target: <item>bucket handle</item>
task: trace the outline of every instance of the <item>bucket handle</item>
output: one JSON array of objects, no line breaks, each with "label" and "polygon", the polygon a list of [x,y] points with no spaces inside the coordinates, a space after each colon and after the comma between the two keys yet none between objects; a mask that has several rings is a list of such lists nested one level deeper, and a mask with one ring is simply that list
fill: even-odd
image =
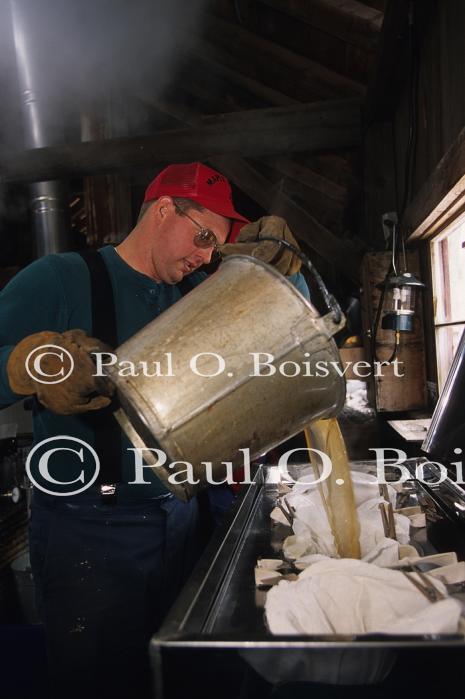
[{"label": "bucket handle", "polygon": [[303,262],[315,281],[322,296],[328,311],[331,315],[335,325],[339,325],[344,317],[339,304],[333,295],[330,294],[320,275],[308,257],[298,248],[286,240],[272,236],[260,236],[260,240],[266,240],[275,242],[280,245],[289,249]]}]

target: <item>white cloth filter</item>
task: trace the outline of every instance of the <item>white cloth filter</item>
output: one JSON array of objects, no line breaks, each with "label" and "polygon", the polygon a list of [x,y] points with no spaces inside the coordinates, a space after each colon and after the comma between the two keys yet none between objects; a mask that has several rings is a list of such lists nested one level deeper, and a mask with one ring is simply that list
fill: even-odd
[{"label": "white cloth filter", "polygon": [[389,570],[364,562],[351,559],[332,559],[316,562],[301,573],[295,582],[282,581],[267,593],[265,612],[268,625],[273,634],[309,635],[318,634],[363,634],[367,633],[418,634],[453,633],[457,632],[462,607],[458,601],[447,597],[445,587],[437,580],[433,583],[447,598],[433,604],[399,571]]},{"label": "white cloth filter", "polygon": [[[307,475],[297,481],[291,493],[285,499],[294,510],[293,536],[288,537],[283,543],[283,552],[288,559],[301,561],[309,556],[320,554],[330,557],[336,557],[337,553],[333,536],[321,498],[316,486],[308,482],[311,478]],[[378,493],[377,477],[353,471],[352,476],[357,513],[360,525],[360,543],[362,559],[384,566],[393,565],[398,561],[398,544],[408,544],[410,520],[402,515],[394,514],[398,543],[385,537],[381,516],[378,505],[384,501]],[[388,486],[389,498],[394,505],[396,495],[394,489]]]}]

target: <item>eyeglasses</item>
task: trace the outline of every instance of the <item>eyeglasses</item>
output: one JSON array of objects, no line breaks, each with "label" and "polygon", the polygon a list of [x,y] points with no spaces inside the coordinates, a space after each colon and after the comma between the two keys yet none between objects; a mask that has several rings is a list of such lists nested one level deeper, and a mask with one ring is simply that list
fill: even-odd
[{"label": "eyeglasses", "polygon": [[221,259],[221,254],[218,248],[218,241],[214,232],[210,229],[202,226],[183,210],[174,202],[175,207],[179,214],[190,220],[196,227],[198,229],[194,236],[194,242],[195,246],[204,249],[211,247],[213,248],[212,261],[215,261]]}]

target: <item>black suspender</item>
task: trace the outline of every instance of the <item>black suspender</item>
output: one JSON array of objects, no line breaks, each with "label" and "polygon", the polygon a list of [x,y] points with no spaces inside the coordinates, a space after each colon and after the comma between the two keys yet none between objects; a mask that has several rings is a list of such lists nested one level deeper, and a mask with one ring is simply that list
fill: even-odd
[{"label": "black suspender", "polygon": [[[109,274],[103,258],[97,250],[87,250],[79,253],[87,265],[90,274],[91,290],[92,335],[106,343],[114,350],[118,344],[116,322],[116,315],[113,291]],[[100,460],[100,471],[98,479],[98,484],[113,484],[120,483],[122,479],[121,431],[118,424],[112,414],[116,406],[115,399],[109,407],[100,410],[86,413],[81,416],[88,425],[93,429],[95,436],[95,447]]]},{"label": "black suspender", "polygon": [[79,253],[86,263],[89,270],[91,282],[92,326],[92,330],[93,336],[101,340],[114,349],[118,345],[115,308],[112,285],[106,265],[100,253],[96,250],[86,250]]}]

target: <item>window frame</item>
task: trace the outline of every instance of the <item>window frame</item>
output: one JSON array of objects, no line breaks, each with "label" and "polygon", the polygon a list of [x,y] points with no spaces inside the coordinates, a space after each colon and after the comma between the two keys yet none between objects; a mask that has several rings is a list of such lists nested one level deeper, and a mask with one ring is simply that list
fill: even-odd
[{"label": "window frame", "polygon": [[[441,329],[463,327],[462,333],[465,331],[465,316],[460,320],[450,319],[452,311],[451,284],[451,271],[449,261],[449,247],[447,243],[449,237],[456,233],[457,229],[461,228],[465,237],[465,211],[460,211],[452,220],[448,220],[444,225],[436,230],[424,241],[429,259],[429,273],[431,304],[431,314],[432,341],[434,352],[434,361],[436,377],[437,393],[441,393],[455,353],[450,354],[446,363],[441,363],[441,354],[438,350],[443,340],[441,336]],[[438,295],[442,294],[441,305],[445,310],[441,314],[442,320],[437,320]],[[449,334],[448,342],[452,341]]]}]

